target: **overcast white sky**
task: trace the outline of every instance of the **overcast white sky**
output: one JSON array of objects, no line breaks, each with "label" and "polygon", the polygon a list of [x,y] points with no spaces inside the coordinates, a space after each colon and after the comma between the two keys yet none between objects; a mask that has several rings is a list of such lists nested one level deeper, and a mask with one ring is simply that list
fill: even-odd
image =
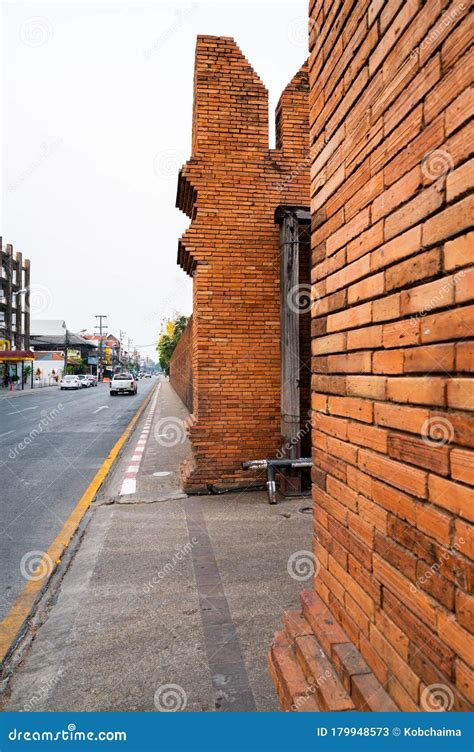
[{"label": "overcast white sky", "polygon": [[175,207],[177,171],[190,155],[193,69],[195,38],[198,33],[233,36],[270,91],[270,120],[281,91],[307,56],[307,0],[255,2],[200,1],[178,2],[100,2],[20,2],[2,2],[2,208],[1,235],[32,262],[32,318],[64,318],[72,331],[94,328],[94,314],[107,314],[111,331],[125,330],[142,352],[153,356],[161,319],[175,312],[191,312],[191,281],[176,264],[177,240],[190,221]]}]

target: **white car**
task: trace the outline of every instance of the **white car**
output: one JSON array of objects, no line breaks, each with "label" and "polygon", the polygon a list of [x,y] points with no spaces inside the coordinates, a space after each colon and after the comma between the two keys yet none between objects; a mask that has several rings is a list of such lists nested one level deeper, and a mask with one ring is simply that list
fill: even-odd
[{"label": "white car", "polygon": [[114,374],[110,383],[110,395],[113,396],[120,393],[126,393],[136,395],[138,390],[137,382],[133,374],[126,372]]},{"label": "white car", "polygon": [[86,374],[79,374],[77,377],[80,382],[81,387],[84,388],[90,388],[91,386],[91,382],[89,376]]},{"label": "white car", "polygon": [[81,388],[81,384],[78,376],[74,375],[67,375],[63,376],[60,382],[60,390],[67,389],[75,389],[77,390]]}]

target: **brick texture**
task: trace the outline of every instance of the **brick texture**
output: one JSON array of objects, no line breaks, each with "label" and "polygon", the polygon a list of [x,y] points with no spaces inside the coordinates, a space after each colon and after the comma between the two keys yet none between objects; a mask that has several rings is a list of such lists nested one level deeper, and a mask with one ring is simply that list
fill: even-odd
[{"label": "brick texture", "polygon": [[[473,355],[474,242],[468,232],[473,220],[471,157],[474,145],[467,132],[472,111],[472,54],[469,50],[468,5],[434,1],[334,3],[316,0],[310,2],[310,146],[314,154],[311,186],[313,277],[320,294],[312,314],[324,336],[313,338],[313,478],[316,571],[313,594],[330,610],[336,640],[338,625],[357,652],[360,674],[352,678],[350,697],[359,708],[371,684],[381,685],[399,711],[430,710],[429,685],[445,685],[447,710],[472,710],[473,627],[470,595],[473,575],[472,530],[474,499],[472,463]],[[316,601],[313,611],[303,603],[303,614],[326,653],[337,665],[333,643],[324,641],[325,610]],[[337,254],[346,260],[334,270],[327,262]],[[328,447],[335,437],[344,445],[344,454]]]},{"label": "brick texture", "polygon": [[273,214],[279,204],[309,206],[308,87],[307,66],[303,66],[284,90],[276,111],[276,149],[269,149],[268,92],[232,38],[198,36],[195,62],[192,155],[179,175],[177,204],[192,220],[179,243],[178,262],[193,278],[193,423],[190,429],[195,461],[185,469],[184,482],[186,490],[196,490],[209,483],[232,484],[249,480],[249,474],[241,471],[240,462],[274,455],[281,445],[280,424],[280,380],[279,229]]},{"label": "brick texture", "polygon": [[193,393],[192,360],[193,326],[192,316],[186,328],[182,334],[174,351],[170,361],[170,382],[176,392],[191,413],[193,410]]}]

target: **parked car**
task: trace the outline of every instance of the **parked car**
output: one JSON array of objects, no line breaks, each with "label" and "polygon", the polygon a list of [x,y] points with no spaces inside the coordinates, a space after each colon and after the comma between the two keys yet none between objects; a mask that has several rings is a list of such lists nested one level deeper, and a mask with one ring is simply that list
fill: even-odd
[{"label": "parked car", "polygon": [[79,374],[78,377],[79,380],[82,388],[89,388],[91,387],[91,383],[88,375],[86,374]]},{"label": "parked car", "polygon": [[151,378],[151,373],[145,373],[145,378]]},{"label": "parked car", "polygon": [[89,378],[92,387],[97,387],[98,383],[98,379],[97,375],[91,374],[90,373]]},{"label": "parked car", "polygon": [[122,373],[114,374],[110,383],[110,395],[113,396],[120,393],[127,393],[136,395],[138,390],[137,380],[135,378],[131,373],[125,372]]},{"label": "parked car", "polygon": [[82,388],[79,378],[75,375],[67,375],[63,376],[60,382],[60,390],[67,389],[78,389]]}]

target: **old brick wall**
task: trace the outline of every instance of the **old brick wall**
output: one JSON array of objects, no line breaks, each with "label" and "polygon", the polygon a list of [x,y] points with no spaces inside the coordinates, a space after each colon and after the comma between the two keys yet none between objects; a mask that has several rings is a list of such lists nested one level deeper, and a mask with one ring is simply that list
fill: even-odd
[{"label": "old brick wall", "polygon": [[321,471],[314,485],[316,552],[321,568],[314,585],[401,710],[417,710],[426,687],[440,682],[450,689],[454,708],[464,709],[473,689],[469,678],[474,656],[468,630],[472,624],[472,538],[469,544],[468,527],[474,516],[473,431],[474,387],[473,370],[474,296],[473,235],[466,232],[473,219],[471,141],[467,123],[473,104],[471,81],[473,60],[466,3],[378,1],[340,4],[319,1],[312,4],[310,50],[313,239],[312,243],[313,280],[319,300],[313,315],[326,332],[313,340],[314,463]]},{"label": "old brick wall", "polygon": [[[294,699],[308,697],[324,709],[390,709],[390,697],[400,710],[467,710],[473,701],[472,562],[474,407],[474,271],[472,163],[473,138],[467,121],[473,110],[472,79],[472,26],[467,13],[469,4],[439,0],[402,0],[346,2],[315,0],[310,5],[310,92],[313,317],[312,405],[313,409],[314,590],[302,595],[303,614],[286,615],[286,633],[277,635],[270,654],[270,666],[283,706],[298,709]],[[311,659],[317,642],[323,646],[335,676],[313,695],[305,686],[316,662]]]},{"label": "old brick wall", "polygon": [[279,229],[274,220],[274,210],[280,204],[309,205],[308,114],[308,81],[306,67],[300,70],[283,92],[277,111],[277,149],[269,149],[268,118],[268,92],[232,38],[198,36],[195,67],[192,155],[179,176],[177,204],[193,221],[179,242],[178,262],[193,278],[194,341],[193,346],[194,412],[195,422],[190,431],[194,452],[194,466],[187,466],[185,479],[186,489],[200,488],[209,483],[234,484],[250,478],[239,466],[242,461],[274,455],[280,445],[280,392]]},{"label": "old brick wall", "polygon": [[193,412],[193,386],[192,363],[193,331],[193,319],[191,317],[184,331],[181,336],[170,360],[170,382],[178,395],[191,413]]}]

